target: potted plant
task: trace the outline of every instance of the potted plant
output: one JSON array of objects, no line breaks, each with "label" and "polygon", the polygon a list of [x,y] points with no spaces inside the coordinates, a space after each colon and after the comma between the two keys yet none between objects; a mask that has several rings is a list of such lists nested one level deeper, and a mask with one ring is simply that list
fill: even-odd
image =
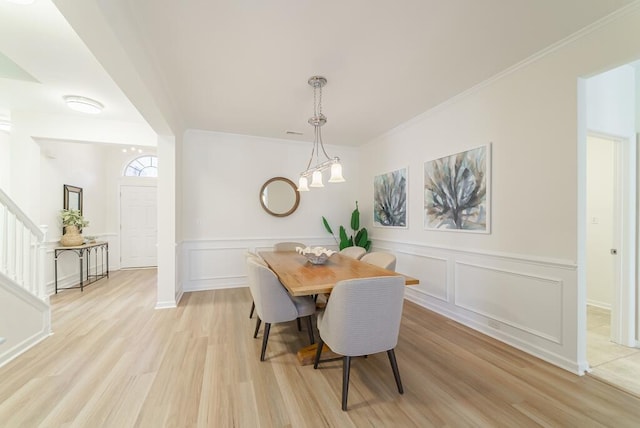
[{"label": "potted plant", "polygon": [[349,237],[344,226],[340,226],[339,231],[340,241],[337,240],[328,222],[324,216],[322,218],[325,229],[331,234],[341,250],[347,247],[355,246],[364,247],[368,252],[371,246],[371,242],[368,238],[368,232],[366,228],[360,228],[360,214],[357,200],[356,203],[356,209],[352,212],[350,225],[353,232]]},{"label": "potted plant", "polygon": [[63,246],[77,246],[82,245],[84,240],[81,234],[82,228],[86,227],[89,223],[83,216],[79,210],[72,210],[64,209],[60,211],[60,216],[65,232],[60,241]]}]

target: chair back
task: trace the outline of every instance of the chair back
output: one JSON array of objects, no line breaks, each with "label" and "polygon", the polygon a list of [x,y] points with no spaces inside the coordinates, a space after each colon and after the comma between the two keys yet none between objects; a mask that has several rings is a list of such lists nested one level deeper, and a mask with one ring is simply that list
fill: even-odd
[{"label": "chair back", "polygon": [[245,260],[247,260],[252,259],[261,264],[265,266],[267,266],[266,262],[256,253],[249,251],[248,250],[245,254]]},{"label": "chair back", "polygon": [[393,349],[397,344],[402,312],[405,284],[404,278],[400,276],[390,276],[358,279],[339,281],[333,289],[318,327],[323,340],[334,352],[346,356],[356,356],[372,354]]},{"label": "chair back", "polygon": [[347,247],[341,250],[340,253],[341,254],[354,259],[361,259],[362,256],[366,254],[366,250],[362,247],[354,246],[350,246],[352,247]]},{"label": "chair back", "polygon": [[390,270],[395,271],[396,263],[396,258],[393,254],[385,252],[372,252],[366,254],[362,256],[361,261],[365,262]]},{"label": "chair back", "polygon": [[298,318],[298,311],[290,296],[273,271],[259,261],[248,257],[247,262],[249,285],[257,313],[261,320],[267,323],[275,323],[289,321]]},{"label": "chair back", "polygon": [[295,251],[297,247],[301,247],[305,249],[306,245],[301,243],[295,242],[280,242],[275,244],[274,243],[273,250],[276,251]]}]

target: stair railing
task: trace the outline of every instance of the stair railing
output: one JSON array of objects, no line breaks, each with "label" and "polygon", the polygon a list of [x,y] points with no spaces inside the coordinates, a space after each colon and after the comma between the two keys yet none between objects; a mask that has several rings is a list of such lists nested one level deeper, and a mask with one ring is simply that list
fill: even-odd
[{"label": "stair railing", "polygon": [[45,250],[44,244],[47,228],[46,226],[38,227],[17,205],[5,192],[0,189],[0,272],[17,283],[20,287],[44,301],[48,301],[44,272]]}]

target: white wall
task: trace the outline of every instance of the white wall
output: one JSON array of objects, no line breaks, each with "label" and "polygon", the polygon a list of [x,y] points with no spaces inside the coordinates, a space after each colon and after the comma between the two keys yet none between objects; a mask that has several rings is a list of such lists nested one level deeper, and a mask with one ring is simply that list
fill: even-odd
[{"label": "white wall", "polygon": [[[401,126],[362,147],[360,163],[362,169],[359,196],[364,211],[370,211],[373,175],[405,166],[409,166],[409,226],[407,230],[373,228],[374,248],[391,250],[398,254],[398,271],[418,277],[422,283],[407,290],[408,298],[572,371],[581,373],[586,367],[578,342],[579,295],[577,276],[578,158],[579,129],[578,116],[578,78],[640,58],[640,14],[637,8],[634,12],[590,31],[530,62],[526,62]],[[441,231],[426,231],[423,227],[423,165],[426,161],[492,142],[492,233],[488,235]]]},{"label": "white wall", "polygon": [[587,80],[587,126],[589,130],[606,134],[628,138],[632,137],[635,133],[636,102],[637,103],[635,78],[636,70],[632,65],[624,65],[592,77]]},{"label": "white wall", "polygon": [[299,208],[289,217],[274,217],[265,212],[260,205],[259,193],[263,183],[274,176],[283,176],[297,183],[298,174],[307,166],[312,147],[312,143],[269,139],[256,137],[191,130],[185,134],[182,156],[183,184],[182,192],[183,270],[184,291],[206,288],[246,285],[244,259],[244,251],[266,248],[281,240],[305,242],[310,245],[331,245],[335,242],[323,228],[321,217],[325,216],[336,229],[341,224],[347,225],[355,205],[359,167],[355,148],[326,146],[328,154],[341,157],[347,182],[338,184],[325,183],[325,188],[302,192]]},{"label": "white wall", "polygon": [[1,366],[40,341],[47,337],[50,333],[49,309],[47,305],[27,292],[12,285],[8,278],[0,273],[0,336],[5,338],[6,342],[0,345],[0,366]]}]

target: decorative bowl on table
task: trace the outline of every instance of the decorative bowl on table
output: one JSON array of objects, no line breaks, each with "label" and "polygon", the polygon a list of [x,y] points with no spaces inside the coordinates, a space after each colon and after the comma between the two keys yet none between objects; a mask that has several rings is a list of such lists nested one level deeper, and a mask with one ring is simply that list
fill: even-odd
[{"label": "decorative bowl on table", "polygon": [[313,264],[318,265],[325,264],[331,255],[332,255],[336,252],[322,247],[308,247],[304,248],[300,247],[296,247],[296,251],[300,254],[306,257],[309,262]]}]

